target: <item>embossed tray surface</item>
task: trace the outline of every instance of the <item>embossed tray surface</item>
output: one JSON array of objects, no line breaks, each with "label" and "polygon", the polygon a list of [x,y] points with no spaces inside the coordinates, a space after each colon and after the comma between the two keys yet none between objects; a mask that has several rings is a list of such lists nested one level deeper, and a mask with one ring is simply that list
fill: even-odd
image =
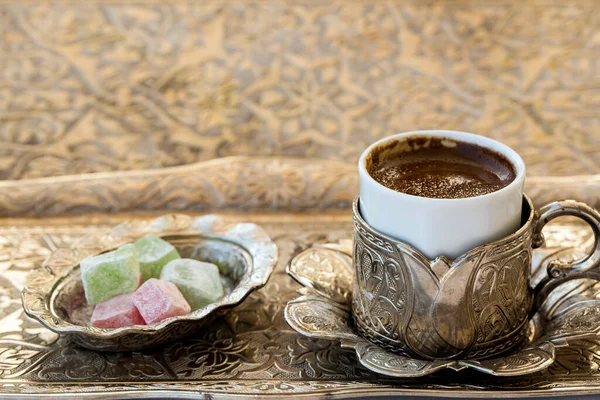
[{"label": "embossed tray surface", "polygon": [[[378,394],[446,396],[540,396],[552,394],[600,393],[600,378],[596,376],[600,363],[600,339],[578,341],[568,348],[557,349],[557,361],[547,370],[523,377],[492,378],[473,371],[444,371],[428,377],[413,379],[394,379],[375,374],[361,367],[351,350],[342,349],[337,342],[306,338],[293,331],[284,320],[284,308],[287,302],[297,296],[298,285],[285,272],[285,264],[294,255],[314,244],[335,242],[351,237],[351,220],[348,212],[330,212],[317,214],[225,213],[224,218],[229,222],[248,221],[260,224],[279,247],[280,261],[270,280],[264,288],[252,294],[241,304],[201,332],[184,340],[161,347],[139,352],[104,353],[88,350],[71,344],[24,316],[19,299],[19,293],[28,271],[59,246],[70,246],[83,235],[136,217],[132,215],[110,216],[95,219],[59,218],[40,220],[17,219],[0,227],[0,366],[0,392],[1,396],[46,393],[66,395],[82,394],[119,398],[129,395],[197,396],[202,393],[218,397],[229,397],[237,395],[289,397],[290,395],[351,397]],[[580,225],[556,224],[546,230],[548,249],[535,253],[536,263],[558,251],[567,258],[577,251],[571,247],[585,246],[590,234]],[[591,298],[600,292],[600,286],[578,281],[571,290],[571,298]]]},{"label": "embossed tray surface", "polygon": [[[314,245],[350,239],[352,230],[350,203],[357,192],[355,166],[330,161],[280,158],[244,158],[238,157],[165,170],[77,176],[0,183],[0,205],[4,219],[0,220],[0,396],[35,396],[41,393],[111,398],[155,396],[172,397],[197,397],[203,394],[225,398],[244,396],[289,398],[292,394],[315,398],[329,396],[338,398],[374,395],[475,396],[513,397],[600,393],[600,339],[577,341],[567,348],[557,350],[557,361],[546,370],[523,377],[492,378],[473,371],[441,371],[429,377],[410,379],[387,378],[364,369],[357,361],[352,350],[341,349],[337,342],[305,338],[290,328],[284,320],[284,309],[287,302],[297,297],[298,284],[285,273],[285,265],[293,256]],[[266,286],[250,295],[241,305],[228,312],[202,331],[181,341],[139,352],[97,352],[73,345],[24,315],[20,300],[20,292],[31,269],[39,265],[57,248],[71,246],[83,237],[130,220],[150,220],[163,213],[183,210],[191,215],[208,209],[217,209],[226,222],[257,222],[278,246],[279,262]],[[565,196],[598,204],[600,189],[594,177],[586,180],[545,181],[537,179],[529,180],[528,192],[537,205]],[[589,232],[580,225],[565,221],[545,229],[547,249],[534,253],[535,265],[540,264],[543,258],[558,252],[567,257],[588,244]],[[552,304],[568,305],[572,301],[593,298],[600,292],[600,287],[591,282],[573,282],[569,297],[552,299]]]}]

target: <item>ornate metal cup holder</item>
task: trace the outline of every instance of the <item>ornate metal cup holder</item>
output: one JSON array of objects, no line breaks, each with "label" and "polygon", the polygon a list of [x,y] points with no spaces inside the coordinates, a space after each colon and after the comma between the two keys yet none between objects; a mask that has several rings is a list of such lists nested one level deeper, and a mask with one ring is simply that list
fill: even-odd
[{"label": "ornate metal cup holder", "polygon": [[[295,256],[287,266],[287,273],[305,287],[297,291],[303,296],[289,302],[285,309],[285,319],[292,328],[302,335],[318,339],[339,340],[342,347],[354,349],[360,363],[370,370],[388,376],[406,378],[424,376],[439,370],[448,368],[458,371],[469,367],[487,374],[498,376],[512,376],[528,374],[545,369],[554,362],[556,348],[568,346],[571,341],[597,337],[600,332],[600,300],[590,300],[566,302],[563,296],[554,306],[543,307],[529,322],[529,335],[519,347],[501,356],[480,360],[463,359],[435,360],[418,359],[392,353],[366,340],[357,333],[352,318],[350,301],[352,289],[352,241],[346,240],[339,243],[312,247]],[[550,298],[549,302],[556,301]]]}]

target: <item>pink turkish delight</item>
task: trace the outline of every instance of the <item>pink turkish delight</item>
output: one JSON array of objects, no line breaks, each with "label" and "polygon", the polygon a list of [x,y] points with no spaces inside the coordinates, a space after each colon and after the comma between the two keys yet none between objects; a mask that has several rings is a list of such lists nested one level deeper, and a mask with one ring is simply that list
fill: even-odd
[{"label": "pink turkish delight", "polygon": [[191,312],[191,308],[177,287],[171,282],[151,278],[139,287],[134,294],[134,303],[143,318],[147,324],[158,322],[170,317],[185,315]]},{"label": "pink turkish delight", "polygon": [[134,293],[126,293],[114,297],[96,305],[92,314],[91,320],[91,324],[96,327],[103,328],[116,328],[134,325],[144,325],[146,324],[140,313],[134,304],[133,297]]}]

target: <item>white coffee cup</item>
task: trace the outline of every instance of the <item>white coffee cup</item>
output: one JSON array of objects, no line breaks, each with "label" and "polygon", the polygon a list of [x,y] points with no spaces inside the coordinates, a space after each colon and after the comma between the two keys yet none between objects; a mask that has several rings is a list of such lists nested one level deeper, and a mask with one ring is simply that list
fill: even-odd
[{"label": "white coffee cup", "polygon": [[[405,242],[419,250],[431,260],[442,255],[454,260],[467,251],[479,245],[494,241],[517,231],[520,227],[525,173],[525,164],[516,152],[504,144],[482,136],[463,132],[440,130],[428,130],[402,133],[385,138],[374,143],[365,150],[359,160],[360,198],[359,202],[361,214],[365,221],[378,231]],[[419,197],[395,191],[384,186],[371,177],[367,169],[366,160],[373,150],[391,141],[401,141],[413,137],[440,137],[475,144],[492,150],[506,157],[515,168],[516,177],[508,186],[491,193],[474,197],[451,199]]]}]

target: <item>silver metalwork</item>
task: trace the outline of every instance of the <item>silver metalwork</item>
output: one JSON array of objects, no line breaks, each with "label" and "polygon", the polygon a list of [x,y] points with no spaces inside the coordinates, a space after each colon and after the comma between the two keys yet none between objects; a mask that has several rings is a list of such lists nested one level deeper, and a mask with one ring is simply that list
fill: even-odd
[{"label": "silver metalwork", "polygon": [[[125,172],[16,182],[0,184],[3,212],[15,216],[0,223],[0,397],[5,398],[47,395],[64,398],[121,399],[125,397],[204,398],[229,399],[233,396],[248,398],[360,398],[371,395],[403,396],[525,398],[564,395],[600,395],[600,337],[569,341],[569,347],[557,347],[555,363],[534,374],[501,378],[484,376],[469,369],[457,373],[446,370],[432,376],[405,379],[385,376],[369,370],[358,362],[354,349],[343,348],[335,341],[305,337],[289,327],[284,318],[284,305],[296,297],[300,286],[284,272],[288,261],[308,247],[325,247],[352,254],[352,220],[350,206],[356,191],[354,168],[350,166],[314,159],[260,158],[238,157],[169,170]],[[220,314],[197,333],[165,345],[139,351],[109,352],[87,350],[24,315],[20,297],[28,273],[59,248],[68,249],[80,246],[81,236],[103,236],[118,223],[137,224],[169,211],[184,210],[188,213],[207,209],[224,208],[219,217],[227,225],[247,221],[259,223],[277,245],[280,260],[266,286],[251,293],[241,304]],[[542,280],[551,261],[579,259],[594,246],[594,238],[585,224],[560,218],[544,228],[545,246],[533,251],[533,282]],[[571,176],[562,183],[550,179],[540,186],[530,178],[528,192],[537,205],[562,196],[598,203],[598,180],[585,183]],[[561,315],[573,303],[598,299],[600,283],[580,278],[566,283],[552,292],[539,312],[546,319]]]},{"label": "silver metalwork", "polygon": [[[227,224],[218,217],[211,215],[195,219],[184,215],[170,214],[148,222],[134,222],[122,224],[111,230],[86,236],[71,248],[58,249],[38,268],[31,272],[22,293],[22,301],[25,313],[56,333],[67,335],[75,342],[89,349],[108,351],[137,350],[176,340],[199,330],[213,319],[219,310],[237,305],[253,291],[265,285],[276,265],[277,257],[277,246],[258,225],[250,223]],[[79,263],[83,258],[111,250],[151,232],[160,235],[174,245],[183,257],[194,258],[216,263],[224,275],[222,279],[225,287],[225,296],[218,301],[184,316],[170,318],[149,326],[135,326],[112,329],[98,328],[88,325],[93,308],[85,301],[79,269]]]},{"label": "silver metalwork", "polygon": [[[600,214],[585,204],[572,201],[556,202],[542,208],[542,219],[537,220],[531,200],[524,195],[523,208],[524,223],[517,232],[497,241],[479,246],[452,261],[443,256],[431,261],[410,245],[380,233],[363,220],[359,211],[357,198],[353,205],[354,227],[354,253],[355,279],[352,294],[352,312],[358,332],[374,344],[402,356],[426,360],[443,359],[481,359],[494,357],[518,346],[527,335],[529,316],[539,308],[552,289],[570,279],[596,278],[600,276],[595,270],[599,265],[600,253],[597,236],[600,231]],[[535,292],[539,295],[533,308],[534,290],[530,284],[532,248],[543,245],[542,227],[551,219],[561,215],[578,216],[592,227],[596,236],[596,247],[580,261],[552,265],[547,278],[538,283]]]},{"label": "silver metalwork", "polygon": [[562,216],[574,216],[583,219],[592,229],[594,236],[594,242],[592,251],[579,259],[570,262],[558,261],[551,262],[547,269],[547,275],[542,281],[538,283],[535,289],[535,299],[534,310],[539,309],[546,300],[553,290],[569,281],[586,278],[594,279],[600,282],[600,271],[597,270],[600,263],[600,213],[591,207],[582,203],[569,200],[565,200],[551,203],[541,208],[539,214],[539,218],[535,226],[534,237],[536,247],[539,247],[543,241],[542,231],[546,224],[556,218]]},{"label": "silver metalwork", "polygon": [[524,343],[517,343],[518,347],[515,351],[499,356],[478,360],[469,358],[452,360],[415,358],[408,355],[391,352],[362,337],[354,327],[350,301],[345,297],[340,297],[337,293],[350,293],[353,287],[344,279],[331,279],[331,277],[351,274],[344,265],[336,260],[341,257],[345,257],[348,264],[352,258],[347,255],[342,256],[334,250],[324,247],[314,247],[306,250],[292,259],[288,266],[288,273],[299,281],[306,282],[304,295],[289,302],[285,310],[285,318],[289,325],[299,333],[312,338],[340,341],[342,347],[354,350],[360,363],[370,370],[388,376],[402,378],[412,378],[428,375],[439,370],[448,368],[456,370],[471,368],[487,374],[499,376],[513,376],[529,374],[548,368],[555,360],[557,348],[565,347],[575,340],[596,339],[600,330],[600,301],[593,300],[578,302],[568,307],[549,321],[540,314],[536,314],[527,326],[527,333]]},{"label": "silver metalwork", "polygon": [[[168,398],[228,399],[232,397],[285,399],[360,398],[371,395],[397,396],[515,398],[586,394],[600,394],[600,338],[569,341],[570,346],[556,348],[556,361],[549,367],[533,374],[501,378],[486,376],[469,369],[457,373],[447,370],[420,378],[394,378],[372,372],[358,362],[354,349],[342,348],[338,342],[306,337],[291,329],[284,319],[284,304],[299,296],[295,293],[301,287],[285,273],[286,262],[309,247],[328,247],[349,255],[352,250],[352,219],[349,210],[312,213],[229,212],[221,214],[221,219],[228,224],[251,221],[259,224],[276,243],[280,254],[278,265],[265,286],[253,292],[242,303],[222,314],[198,332],[183,339],[142,351],[108,352],[88,350],[58,335],[24,314],[19,296],[28,273],[58,248],[75,248],[83,235],[102,236],[113,226],[122,222],[146,220],[152,216],[120,213],[38,219],[23,218],[7,220],[0,227],[0,397],[5,398],[51,395],[58,398],[87,398],[110,399],[157,397]],[[534,280],[546,274],[547,264],[559,257],[564,260],[577,259],[593,246],[593,237],[584,224],[563,219],[553,222],[544,229],[546,245],[533,251]],[[586,280],[569,281],[553,292],[541,311],[545,318],[561,314],[574,302],[596,299],[600,291],[600,283]],[[111,190],[119,194],[116,181]]]}]

